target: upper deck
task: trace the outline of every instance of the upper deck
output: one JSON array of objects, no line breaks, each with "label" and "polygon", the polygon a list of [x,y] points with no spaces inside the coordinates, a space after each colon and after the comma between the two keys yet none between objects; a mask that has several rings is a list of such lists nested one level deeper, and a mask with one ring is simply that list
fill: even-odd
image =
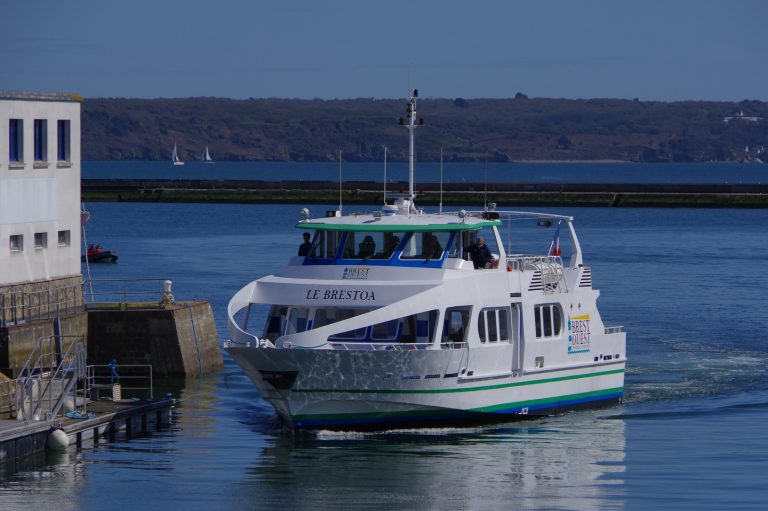
[{"label": "upper deck", "polygon": [[[515,220],[532,220],[539,225],[550,226],[557,224],[555,235],[559,239],[560,224],[566,222],[575,241],[575,234],[571,226],[572,217],[541,213],[493,210],[428,213],[400,205],[398,208],[385,206],[381,211],[354,213],[342,216],[331,210],[325,218],[310,219],[308,210],[302,210],[303,218],[295,227],[315,231],[311,241],[302,246],[299,255],[304,257],[293,261],[291,265],[398,266],[421,268],[457,268],[465,266],[456,262],[470,259],[468,254],[481,239],[496,261],[504,260],[508,254],[500,231],[506,231],[506,225]],[[558,247],[545,245],[537,255],[558,255]]]}]

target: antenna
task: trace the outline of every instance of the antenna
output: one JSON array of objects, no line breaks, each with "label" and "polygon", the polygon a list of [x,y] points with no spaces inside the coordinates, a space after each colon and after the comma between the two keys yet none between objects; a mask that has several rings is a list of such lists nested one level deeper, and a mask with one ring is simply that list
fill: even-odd
[{"label": "antenna", "polygon": [[441,145],[440,152],[440,191],[439,210],[439,214],[442,214],[442,210],[443,186],[443,148]]},{"label": "antenna", "polygon": [[342,151],[340,148],[339,153],[339,214],[341,214],[342,210]]},{"label": "antenna", "polygon": [[386,205],[386,201],[387,181],[387,147],[385,144],[384,149],[384,201],[383,199],[384,205]]},{"label": "antenna", "polygon": [[487,153],[485,154],[484,163],[484,210],[488,211],[487,210]]},{"label": "antenna", "polygon": [[[414,151],[414,130],[419,126],[424,124],[423,119],[419,119],[417,124],[416,105],[416,99],[419,94],[418,89],[414,88],[411,93],[410,99],[406,105],[406,115],[409,121],[405,125],[409,132],[409,185],[410,209],[414,210]],[[404,124],[401,117],[400,124]]]}]

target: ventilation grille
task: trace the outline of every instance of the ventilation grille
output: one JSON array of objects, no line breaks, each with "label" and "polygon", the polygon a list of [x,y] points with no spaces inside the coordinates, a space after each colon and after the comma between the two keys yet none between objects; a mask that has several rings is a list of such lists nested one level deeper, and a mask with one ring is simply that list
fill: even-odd
[{"label": "ventilation grille", "polygon": [[533,273],[531,281],[529,286],[528,291],[532,291],[543,290],[542,272],[539,270]]},{"label": "ventilation grille", "polygon": [[592,281],[591,268],[587,267],[584,267],[581,275],[579,283],[579,287],[585,287],[592,288]]}]

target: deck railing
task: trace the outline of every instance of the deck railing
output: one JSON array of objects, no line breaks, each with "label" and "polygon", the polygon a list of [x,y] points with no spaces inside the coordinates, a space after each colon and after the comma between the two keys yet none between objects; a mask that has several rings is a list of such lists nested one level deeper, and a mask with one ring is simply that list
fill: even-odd
[{"label": "deck railing", "polygon": [[442,349],[458,349],[466,347],[467,343],[463,342],[444,342],[437,345],[433,343],[414,343],[406,342],[402,343],[382,342],[344,342],[332,341],[328,343],[335,349],[340,350],[376,350],[399,351],[409,351],[418,350],[435,349],[439,346]]},{"label": "deck railing", "polygon": [[538,255],[516,254],[511,254],[507,256],[507,262],[510,268],[515,271],[519,271],[535,269],[540,269],[543,267],[552,267],[556,266],[563,267],[562,256],[546,256]]}]

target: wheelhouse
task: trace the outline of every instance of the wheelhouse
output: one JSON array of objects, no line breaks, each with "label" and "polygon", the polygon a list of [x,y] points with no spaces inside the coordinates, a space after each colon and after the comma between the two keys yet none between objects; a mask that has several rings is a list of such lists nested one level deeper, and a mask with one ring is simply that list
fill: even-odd
[{"label": "wheelhouse", "polygon": [[429,224],[418,222],[419,217],[412,217],[410,223],[387,222],[388,218],[382,220],[381,216],[369,215],[370,219],[354,224],[300,222],[297,227],[304,229],[314,229],[311,247],[302,264],[307,265],[339,265],[362,264],[370,266],[397,266],[427,268],[440,268],[446,259],[463,259],[465,247],[473,244],[484,228],[492,235],[492,246],[496,246],[496,231],[491,228],[501,225],[501,221],[472,218],[467,221]]}]

